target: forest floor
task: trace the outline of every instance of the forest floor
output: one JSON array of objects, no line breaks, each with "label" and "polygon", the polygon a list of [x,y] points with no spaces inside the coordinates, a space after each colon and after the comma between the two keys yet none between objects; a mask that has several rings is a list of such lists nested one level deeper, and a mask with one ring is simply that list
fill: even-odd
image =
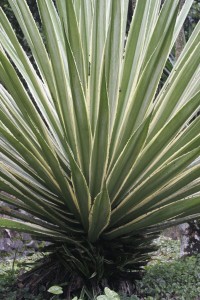
[{"label": "forest floor", "polygon": [[[141,281],[136,282],[136,294],[128,298],[128,297],[121,295],[119,299],[126,300],[162,300],[166,299],[187,300],[200,300],[200,255],[198,255],[186,258],[180,258],[180,241],[161,236],[156,242],[160,246],[158,251],[154,255],[146,268],[146,273]],[[1,259],[0,264],[0,300],[17,300],[20,294],[20,299],[24,299],[45,300],[42,293],[47,289],[43,286],[40,287],[41,293],[37,296],[31,295],[28,289],[18,284],[13,290],[13,285],[15,282],[18,275],[29,269],[32,263],[42,255],[41,253],[37,252],[31,256],[25,256],[17,257],[17,250],[12,257],[12,259],[5,256],[4,257],[0,254]],[[52,300],[62,299],[61,296],[52,295]]]}]

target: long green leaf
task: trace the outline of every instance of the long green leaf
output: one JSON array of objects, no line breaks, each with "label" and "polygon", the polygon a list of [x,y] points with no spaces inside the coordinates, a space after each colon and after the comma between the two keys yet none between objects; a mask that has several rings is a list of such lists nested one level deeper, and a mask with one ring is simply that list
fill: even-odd
[{"label": "long green leaf", "polygon": [[104,55],[106,40],[108,32],[109,21],[110,13],[110,0],[96,0],[94,4],[95,5],[94,9],[94,13],[92,31],[91,51],[90,56],[90,66],[89,89],[89,97],[90,119],[92,133],[94,133],[96,126],[98,115],[100,96],[99,92],[101,83],[100,84],[99,70],[101,70],[104,59]]},{"label": "long green leaf", "polygon": [[105,184],[102,190],[97,196],[94,201],[94,203],[91,209],[89,219],[89,226],[88,237],[89,241],[94,242],[96,241],[103,230],[108,226],[110,218],[111,211],[110,200],[106,186]]},{"label": "long green leaf", "polygon": [[[198,67],[200,58],[200,42],[194,49],[187,61],[184,65],[179,72],[179,76],[176,77],[170,76],[170,84],[168,81],[168,90],[166,94],[165,89],[159,100],[156,106],[155,111],[155,115],[152,124],[151,133],[149,137],[149,140],[158,132],[169,118],[175,108],[180,100],[185,89],[191,77]],[[174,72],[176,72],[176,67],[174,67]],[[162,104],[159,102],[162,101]]]},{"label": "long green leaf", "polygon": [[191,214],[191,216],[196,213],[199,213],[200,209],[200,197],[193,197],[195,198],[190,198],[178,201],[175,203],[170,204],[153,212],[147,213],[149,214],[144,215],[139,218],[134,220],[134,221],[129,223],[114,230],[104,235],[105,237],[110,239],[117,238],[118,236],[126,234],[132,232],[132,233],[136,233],[140,230],[151,225],[151,226],[157,223],[161,222],[165,220],[170,220],[173,218],[179,218],[184,217],[184,211],[187,215]]},{"label": "long green leaf", "polygon": [[200,103],[199,93],[193,97],[190,102],[184,105],[178,112],[160,131],[151,141],[144,149],[135,165],[134,170],[131,172],[129,177],[125,183],[123,188],[119,196],[120,197],[126,193],[135,185],[134,182],[139,179],[142,181],[144,177],[148,171],[148,167],[153,166],[159,158],[158,154],[159,155],[175,136],[179,131],[188,119],[192,112],[197,109]]},{"label": "long green leaf", "polygon": [[[0,38],[3,43],[5,49],[26,81],[27,84],[33,96],[35,101],[40,109],[40,114],[42,111],[43,117],[47,122],[52,129],[52,132],[55,128],[54,134],[55,130],[59,137],[63,142],[62,131],[60,127],[59,121],[55,112],[55,108],[53,105],[53,101],[54,100],[50,101],[50,96],[45,93],[43,84],[36,72],[31,64],[22,48],[19,43],[15,35],[14,31],[8,21],[4,13],[0,9],[0,24],[2,27],[2,31],[0,31]],[[50,84],[50,88],[53,86]],[[50,124],[54,127],[52,128]]]},{"label": "long green leaf", "polygon": [[60,233],[59,232],[47,229],[41,226],[26,222],[18,221],[11,220],[6,218],[0,218],[0,228],[7,228],[19,231],[20,232],[24,232],[29,233],[37,237],[42,237],[48,240],[48,239],[52,240],[51,239],[59,241],[62,241],[71,244],[78,244],[75,240],[71,238],[71,239]]},{"label": "long green leaf", "polygon": [[105,74],[105,69],[102,75],[102,80],[100,98],[100,105],[98,118],[95,132],[92,152],[91,156],[90,177],[90,192],[93,199],[99,193],[103,186],[103,182],[104,180],[107,167],[108,158],[109,128],[109,114],[108,95]]},{"label": "long green leaf", "polygon": [[151,114],[141,125],[132,136],[127,143],[115,164],[111,170],[108,177],[108,188],[109,194],[113,203],[115,198],[119,192],[121,187],[126,179],[129,175],[129,173],[132,169],[136,160],[142,149],[146,139],[150,122],[151,118]]},{"label": "long green leaf", "polygon": [[72,177],[72,181],[75,193],[76,198],[75,201],[77,202],[79,214],[80,214],[81,218],[83,224],[85,229],[88,230],[89,214],[90,209],[91,205],[91,198],[88,186],[85,178],[79,167],[76,162],[70,149],[68,149],[68,153],[70,161],[71,171]]},{"label": "long green leaf", "polygon": [[142,208],[144,204],[145,209],[146,208],[145,204],[149,202],[148,197],[155,193],[157,191],[161,190],[183,170],[195,159],[199,156],[200,147],[192,151],[171,162],[162,168],[159,169],[148,178],[142,183],[119,204],[113,211],[111,219],[111,224],[119,221],[121,219],[126,221],[124,222],[128,222],[136,217],[137,217],[137,210],[141,213],[143,212]]},{"label": "long green leaf", "polygon": [[70,46],[70,44],[66,40],[67,58],[68,56],[71,90],[73,101],[74,111],[77,140],[77,149],[78,155],[80,162],[81,168],[85,177],[88,183],[89,177],[89,165],[91,150],[91,130],[89,122],[88,111],[87,112],[86,102],[82,86],[79,75]]},{"label": "long green leaf", "polygon": [[127,4],[127,0],[121,1],[111,1],[111,20],[110,22],[108,36],[106,48],[106,61],[105,66],[106,64],[106,74],[108,90],[108,94],[110,113],[110,127],[112,128],[116,112],[117,106],[117,101],[119,94],[119,87],[120,73],[122,65],[122,61],[123,49],[124,45],[120,42],[123,40],[124,30],[123,26],[124,24],[124,14],[127,14],[127,10],[128,6]]},{"label": "long green leaf", "polygon": [[[74,119],[73,103],[70,91],[69,75],[68,70],[68,64],[66,54],[64,36],[62,30],[61,24],[56,11],[55,7],[51,1],[42,1],[38,0],[38,5],[45,31],[47,40],[47,45],[52,64],[53,72],[57,89],[58,98],[57,105],[58,106],[57,111],[59,114],[60,119],[64,124],[66,134],[74,154],[77,160],[78,155],[76,145],[76,137]],[[49,22],[45,22],[46,19]]]},{"label": "long green leaf", "polygon": [[[157,86],[170,50],[170,46],[174,28],[177,12],[178,1],[168,1],[168,5],[166,5],[166,9],[163,8],[164,12],[160,16],[159,20],[170,11],[169,18],[165,17],[166,20],[165,25],[165,30],[156,48],[150,57],[146,66],[136,87],[132,92],[130,96],[131,100],[123,116],[123,120],[118,128],[118,132],[115,141],[116,148],[113,154],[117,157],[122,150],[126,142],[137,127],[141,124],[141,120],[144,118],[149,106],[153,104],[154,97],[157,89]],[[172,7],[173,8],[169,7],[171,2]],[[154,33],[156,34],[156,26]],[[157,25],[159,26],[159,21]]]},{"label": "long green leaf", "polygon": [[86,91],[86,72],[84,59],[82,45],[80,36],[79,31],[78,24],[72,0],[67,1],[57,0],[57,4],[59,11],[60,17],[62,21],[64,28],[64,34],[69,41],[70,45],[78,71],[85,93]]}]

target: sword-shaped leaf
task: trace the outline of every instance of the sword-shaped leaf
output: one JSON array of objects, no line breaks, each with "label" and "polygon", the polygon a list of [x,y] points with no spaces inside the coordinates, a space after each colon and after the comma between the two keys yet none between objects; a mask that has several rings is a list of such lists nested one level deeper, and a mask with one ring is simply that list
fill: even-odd
[{"label": "sword-shaped leaf", "polygon": [[107,189],[106,184],[104,184],[102,191],[97,195],[92,206],[89,217],[89,226],[88,237],[89,241],[94,242],[97,240],[102,232],[109,224],[111,212],[111,208],[110,201]]},{"label": "sword-shaped leaf", "polygon": [[90,177],[90,192],[93,199],[99,193],[103,186],[103,180],[104,180],[107,167],[108,156],[109,138],[109,113],[108,94],[105,75],[105,68],[103,64],[102,76],[102,79],[100,97],[100,104],[98,118],[94,138],[92,152],[91,156]]}]

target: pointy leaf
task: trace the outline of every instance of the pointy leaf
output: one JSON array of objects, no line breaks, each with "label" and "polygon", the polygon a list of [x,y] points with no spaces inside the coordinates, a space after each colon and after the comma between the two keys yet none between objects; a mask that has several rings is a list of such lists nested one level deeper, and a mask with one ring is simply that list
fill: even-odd
[{"label": "pointy leaf", "polygon": [[89,217],[89,226],[88,237],[89,241],[94,242],[96,241],[103,230],[108,226],[110,219],[111,210],[110,201],[106,185],[104,183],[104,186],[102,190],[97,196],[94,200],[94,202],[91,209]]}]

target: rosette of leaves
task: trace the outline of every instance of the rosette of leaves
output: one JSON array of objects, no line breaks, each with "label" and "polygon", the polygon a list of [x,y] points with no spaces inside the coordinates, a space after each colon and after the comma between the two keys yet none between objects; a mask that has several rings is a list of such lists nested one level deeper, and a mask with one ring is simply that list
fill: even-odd
[{"label": "rosette of leaves", "polygon": [[1,212],[9,217],[0,217],[0,227],[31,233],[35,238],[52,242],[48,249],[53,267],[61,264],[60,273],[65,272],[73,280],[75,275],[95,281],[104,278],[111,280],[115,277],[125,276],[130,277],[147,262],[148,256],[153,249],[150,242],[161,229],[197,216],[200,212],[199,180],[200,166],[198,158],[200,151],[200,119],[189,122],[200,106],[199,62],[200,58],[200,23],[196,26],[181,55],[171,71],[161,91],[157,94],[157,88],[169,55],[193,1],[188,0],[178,15],[178,0],[167,0],[162,7],[160,0],[137,1],[128,35],[126,31],[128,0],[104,0],[64,1],[38,0],[37,4],[43,28],[41,35],[25,0],[8,0],[31,50],[37,70],[33,66],[19,43],[11,26],[2,10],[0,12],[0,188],[0,200],[13,205],[16,209],[2,207]]}]

